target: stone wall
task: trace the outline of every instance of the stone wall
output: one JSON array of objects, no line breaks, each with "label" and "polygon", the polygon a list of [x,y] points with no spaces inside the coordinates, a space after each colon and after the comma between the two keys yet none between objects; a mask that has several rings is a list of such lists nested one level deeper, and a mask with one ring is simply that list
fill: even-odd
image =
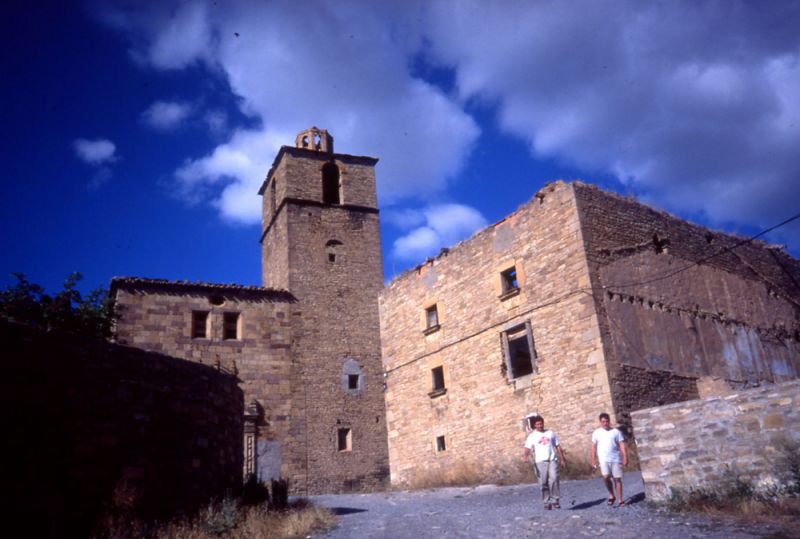
[{"label": "stone wall", "polygon": [[166,518],[178,512],[194,510],[212,498],[237,489],[241,484],[243,399],[235,378],[214,368],[85,337],[52,333],[47,334],[19,325],[0,323],[0,346],[4,351],[5,362],[1,393],[5,419],[3,484],[6,496],[5,510],[24,526],[26,535],[40,537],[88,536],[97,519],[116,506],[145,517]]},{"label": "stone wall", "polygon": [[[592,281],[592,288],[600,319],[616,409],[624,423],[630,411],[687,398],[684,384],[660,384],[660,373],[668,372],[683,378],[714,377],[728,381],[728,388],[788,380],[800,377],[800,288],[800,263],[779,249],[702,228],[632,200],[580,183],[574,183]],[[650,371],[648,387],[630,393],[630,368]]]},{"label": "stone wall", "polygon": [[652,500],[667,500],[674,489],[685,490],[701,487],[715,487],[729,472],[750,480],[763,487],[775,481],[781,454],[776,442],[780,437],[788,437],[800,443],[800,381],[792,381],[718,396],[637,411],[631,414],[635,431],[639,457],[647,497]]},{"label": "stone wall", "polygon": [[[291,356],[292,329],[291,318],[301,316],[296,301],[288,292],[252,287],[198,284],[129,278],[113,279],[111,289],[121,314],[116,330],[116,342],[220,368],[237,376],[244,394],[244,405],[256,400],[260,407],[257,423],[256,474],[261,481],[282,477],[293,483],[301,482],[305,475],[305,440],[295,409],[300,373]],[[194,338],[192,334],[192,311],[205,311],[209,313],[207,338]],[[236,339],[224,339],[222,334],[224,313],[239,313],[239,333]]]},{"label": "stone wall", "polygon": [[[552,184],[512,215],[390,282],[381,295],[381,333],[387,386],[386,397],[392,484],[423,484],[430,476],[451,477],[463,472],[489,482],[521,473],[520,456],[526,434],[522,421],[526,414],[537,410],[558,433],[569,456],[588,459],[588,435],[595,426],[597,413],[611,410],[611,399],[592,296],[588,294],[589,280],[573,192],[569,184]],[[521,327],[529,321],[536,355],[534,373],[509,380],[501,334],[510,328]],[[503,295],[500,274],[510,267],[516,267],[519,291]],[[425,311],[436,305],[439,327],[427,330]],[[442,366],[445,391],[434,391],[432,370]],[[436,444],[443,436],[444,450]]]},{"label": "stone wall", "polygon": [[[267,213],[274,207],[274,216],[267,215],[262,239],[263,286],[285,285],[292,293],[302,314],[292,318],[293,336],[290,356],[299,373],[292,400],[296,437],[302,438],[305,474],[294,481],[293,490],[308,494],[381,489],[388,485],[388,460],[377,298],[383,284],[380,235],[375,185],[374,158],[285,147],[280,151],[261,191]],[[339,203],[323,200],[323,167],[337,167],[339,178]],[[273,184],[275,188],[275,204],[269,199]]]}]

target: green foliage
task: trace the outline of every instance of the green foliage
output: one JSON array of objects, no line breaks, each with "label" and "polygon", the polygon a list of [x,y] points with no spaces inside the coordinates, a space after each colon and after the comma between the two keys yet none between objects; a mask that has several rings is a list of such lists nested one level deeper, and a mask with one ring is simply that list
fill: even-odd
[{"label": "green foliage", "polygon": [[107,337],[111,335],[116,316],[113,300],[103,288],[95,289],[84,298],[76,288],[77,283],[82,279],[82,274],[75,272],[67,278],[61,291],[54,296],[48,295],[40,285],[29,282],[23,274],[19,273],[12,274],[17,278],[17,283],[0,292],[0,319],[22,323],[48,331],[56,330],[98,337]]}]

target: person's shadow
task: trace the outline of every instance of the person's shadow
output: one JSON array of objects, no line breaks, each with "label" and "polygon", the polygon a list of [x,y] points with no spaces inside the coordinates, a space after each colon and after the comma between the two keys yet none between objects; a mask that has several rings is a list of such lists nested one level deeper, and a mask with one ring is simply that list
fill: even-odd
[{"label": "person's shadow", "polygon": [[345,515],[355,513],[365,512],[368,510],[359,508],[341,507],[334,507],[329,509],[336,515]]},{"label": "person's shadow", "polygon": [[571,506],[568,510],[581,510],[585,509],[605,503],[606,504],[607,498],[601,498],[596,500],[592,500],[576,505]]},{"label": "person's shadow", "polygon": [[[576,505],[571,506],[568,510],[580,510],[607,503],[607,498],[604,497],[599,499],[586,502]],[[645,500],[645,496],[644,493],[638,493],[625,500],[625,505],[630,505],[634,504],[639,503]]]}]

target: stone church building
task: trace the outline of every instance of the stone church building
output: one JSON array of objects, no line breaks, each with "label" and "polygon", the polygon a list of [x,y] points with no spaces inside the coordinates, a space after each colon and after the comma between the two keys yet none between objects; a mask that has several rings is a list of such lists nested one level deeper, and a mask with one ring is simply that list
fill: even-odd
[{"label": "stone church building", "polygon": [[797,378],[800,373],[800,264],[781,249],[714,232],[580,182],[549,184],[511,215],[383,285],[374,158],[335,153],[331,135],[314,127],[299,134],[293,147],[282,146],[262,186],[262,287],[115,277],[110,286],[121,312],[115,339],[120,343],[211,365],[238,375],[245,394],[245,473],[264,479],[287,477],[294,492],[307,494],[378,489],[468,473],[489,481],[516,476],[527,414],[537,410],[559,434],[568,454],[588,459],[588,438],[600,411],[608,411],[619,424],[630,425],[630,411],[690,399],[711,392]]}]

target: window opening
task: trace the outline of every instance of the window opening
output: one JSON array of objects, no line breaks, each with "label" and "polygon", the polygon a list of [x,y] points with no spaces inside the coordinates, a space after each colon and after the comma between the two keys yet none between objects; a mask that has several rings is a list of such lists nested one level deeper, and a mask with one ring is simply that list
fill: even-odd
[{"label": "window opening", "polygon": [[445,437],[446,436],[442,435],[436,437],[436,448],[437,452],[441,452],[446,451],[446,444]]},{"label": "window opening", "polygon": [[208,338],[208,323],[209,311],[193,311],[192,316],[192,338]]},{"label": "window opening", "polygon": [[502,341],[504,350],[506,368],[509,379],[516,379],[533,373],[534,369],[535,353],[530,322],[524,322],[526,323],[502,333]]},{"label": "window opening", "polygon": [[443,366],[439,366],[431,369],[432,377],[432,390],[440,390],[445,389],[445,385],[444,374]]},{"label": "window opening", "polygon": [[519,285],[517,275],[516,267],[512,265],[512,267],[502,272],[501,273],[502,295],[505,296],[519,291]]},{"label": "window opening", "polygon": [[239,327],[239,313],[234,313],[226,312],[223,316],[223,340],[235,340],[239,338],[238,325]]},{"label": "window opening", "polygon": [[426,333],[435,331],[435,330],[439,329],[439,323],[438,308],[437,303],[426,308],[425,310],[426,330],[425,328]]},{"label": "window opening", "polygon": [[307,148],[309,145],[309,140],[307,135],[306,135],[302,137],[302,143],[301,143],[303,148]]},{"label": "window opening", "polygon": [[323,202],[327,204],[340,204],[340,185],[339,187],[340,174],[339,169],[335,163],[326,163],[322,168],[323,198]]},{"label": "window opening", "polygon": [[360,378],[358,374],[348,374],[348,389],[354,390],[359,388],[359,378]]},{"label": "window opening", "polygon": [[273,214],[276,210],[276,180],[277,179],[273,178],[270,188],[270,209]]},{"label": "window opening", "polygon": [[337,431],[337,447],[339,452],[350,451],[352,450],[352,432],[350,428],[339,428]]},{"label": "window opening", "polygon": [[327,255],[327,260],[332,263],[337,261],[337,259],[340,259],[340,246],[344,244],[337,240],[330,240],[326,243],[325,248]]}]

